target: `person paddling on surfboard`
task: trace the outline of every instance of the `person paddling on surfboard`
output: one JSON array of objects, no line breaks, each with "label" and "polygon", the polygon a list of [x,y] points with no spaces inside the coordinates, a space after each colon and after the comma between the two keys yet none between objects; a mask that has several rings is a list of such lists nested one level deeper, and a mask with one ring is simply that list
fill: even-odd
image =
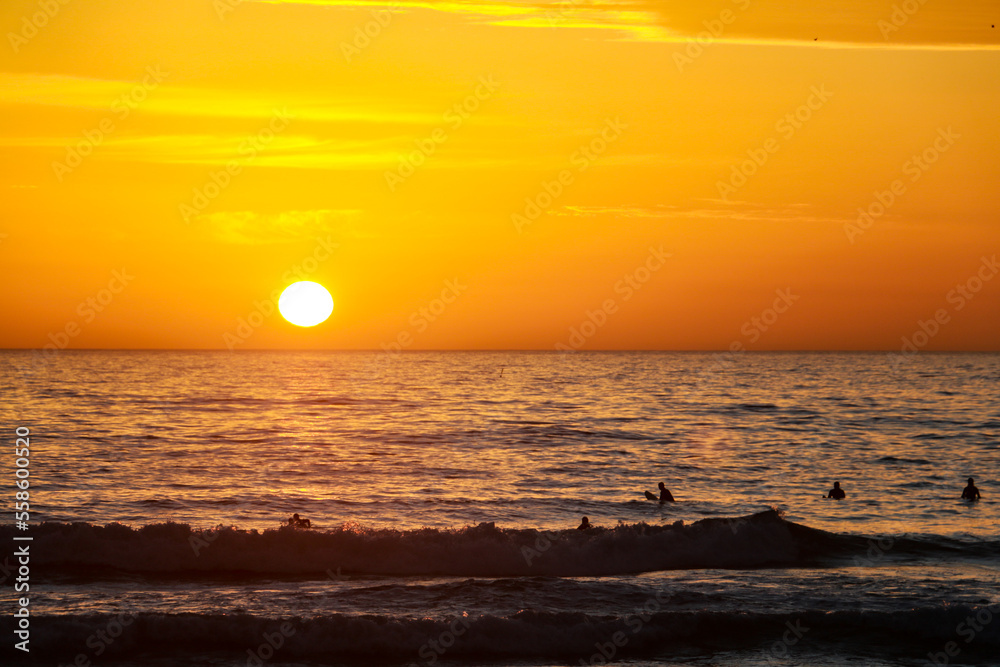
[{"label": "person paddling on surfboard", "polygon": [[292,527],[299,528],[311,528],[311,521],[308,519],[300,518],[296,512],[292,517],[288,519],[288,525]]},{"label": "person paddling on surfboard", "polygon": [[834,488],[829,491],[825,497],[833,499],[843,499],[846,497],[846,493],[840,488],[840,482],[836,481],[834,484]]},{"label": "person paddling on surfboard", "polygon": [[970,477],[968,480],[968,485],[964,488],[961,496],[963,500],[975,501],[980,499],[981,495],[979,490],[974,483],[974,478]]},{"label": "person paddling on surfboard", "polygon": [[[669,502],[675,502],[674,498],[663,482],[659,482],[658,487],[660,490],[660,495],[658,499],[660,503]],[[645,497],[650,500],[657,500],[657,497],[653,494],[645,490]]]}]

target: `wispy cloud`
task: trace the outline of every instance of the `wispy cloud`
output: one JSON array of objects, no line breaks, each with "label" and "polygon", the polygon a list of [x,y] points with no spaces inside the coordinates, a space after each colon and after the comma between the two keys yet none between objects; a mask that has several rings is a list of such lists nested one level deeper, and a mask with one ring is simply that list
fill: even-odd
[{"label": "wispy cloud", "polygon": [[784,221],[823,224],[843,224],[848,218],[824,216],[810,213],[806,204],[792,204],[778,208],[763,206],[746,202],[724,202],[720,200],[707,200],[708,206],[699,208],[670,205],[642,206],[564,206],[553,210],[553,215],[577,217],[592,217],[607,216],[630,219],[688,219],[727,220],[751,222]]},{"label": "wispy cloud", "polygon": [[[824,4],[805,4],[790,6],[786,3],[735,0],[731,5],[707,6],[700,2],[663,2],[659,0],[511,0],[507,2],[491,2],[480,0],[447,0],[440,2],[425,0],[243,0],[270,4],[313,5],[347,8],[365,8],[398,12],[431,11],[458,15],[471,23],[523,28],[601,31],[613,33],[609,38],[653,42],[687,42],[698,36],[713,43],[786,45],[828,48],[967,50],[999,50],[996,31],[991,29],[995,8],[994,0],[959,0],[940,6],[922,6],[919,10],[921,27],[907,26],[911,15],[893,19],[893,8],[865,0],[847,0],[834,9]],[[705,32],[709,23],[718,23],[722,10],[730,12],[722,32]]]},{"label": "wispy cloud", "polygon": [[298,4],[331,6],[347,8],[366,8],[402,12],[423,10],[461,15],[469,22],[508,27],[614,31],[627,38],[657,41],[671,38],[671,33],[661,22],[656,13],[645,8],[640,8],[630,0],[547,0],[514,0],[506,2],[485,2],[481,0],[448,0],[440,2],[421,0],[375,1],[367,0],[246,0],[271,4]]},{"label": "wispy cloud", "polygon": [[362,211],[351,209],[332,210],[328,209],[298,211],[294,210],[272,213],[262,213],[251,211],[223,211],[200,215],[194,220],[194,224],[206,226],[214,237],[226,243],[245,245],[265,245],[300,242],[304,238],[317,237],[333,234],[339,238],[363,236],[357,223]]},{"label": "wispy cloud", "polygon": [[398,100],[383,100],[360,96],[324,95],[311,93],[271,95],[238,89],[205,88],[177,85],[163,84],[141,101],[130,106],[122,102],[122,95],[126,95],[138,85],[137,81],[114,80],[53,74],[0,72],[0,97],[5,105],[38,105],[68,107],[116,114],[120,108],[141,109],[143,114],[221,118],[268,119],[278,110],[288,108],[296,119],[337,122],[416,124],[440,122],[440,112],[401,108]]}]

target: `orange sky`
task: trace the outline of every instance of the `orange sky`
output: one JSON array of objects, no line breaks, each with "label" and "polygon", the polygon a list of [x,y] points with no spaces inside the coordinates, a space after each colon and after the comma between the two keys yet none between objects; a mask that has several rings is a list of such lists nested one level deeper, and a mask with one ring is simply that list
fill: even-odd
[{"label": "orange sky", "polygon": [[[785,3],[757,1],[358,2],[349,0],[152,0],[128,3],[108,0],[6,0],[0,7],[0,276],[0,348],[335,348],[728,349],[900,349],[904,336],[926,350],[1000,350],[999,188],[1000,14],[994,2],[844,1],[788,10]],[[310,330],[294,327],[272,312],[272,294],[299,278],[327,285],[337,305],[329,321]],[[859,207],[874,214],[859,224]]]}]

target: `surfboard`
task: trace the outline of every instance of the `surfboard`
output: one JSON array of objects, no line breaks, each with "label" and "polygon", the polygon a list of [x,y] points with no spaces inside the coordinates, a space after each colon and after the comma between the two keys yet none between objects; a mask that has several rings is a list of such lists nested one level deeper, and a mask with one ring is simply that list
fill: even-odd
[{"label": "surfboard", "polygon": [[655,501],[659,500],[659,498],[653,494],[648,491],[644,491],[644,492],[646,499]]}]

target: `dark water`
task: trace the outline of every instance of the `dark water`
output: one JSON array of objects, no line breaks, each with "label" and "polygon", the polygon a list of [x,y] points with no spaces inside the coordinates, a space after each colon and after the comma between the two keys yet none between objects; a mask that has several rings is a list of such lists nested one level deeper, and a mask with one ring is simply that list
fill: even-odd
[{"label": "dark water", "polygon": [[[740,356],[644,353],[279,353],[65,352],[43,364],[26,352],[1,352],[2,410],[12,451],[15,426],[31,429],[31,527],[26,533],[5,522],[0,540],[10,546],[13,534],[32,536],[32,659],[38,664],[70,663],[80,655],[94,664],[567,664],[617,662],[669,664],[1000,664],[1000,539],[996,479],[1000,466],[1000,355],[919,355],[901,366],[878,354],[747,354]],[[974,475],[985,499],[973,505],[957,499],[967,476]],[[664,480],[679,502],[662,506],[642,497]],[[312,519],[318,530],[277,529],[292,511]],[[838,479],[849,496],[839,503],[821,497]],[[3,605],[15,609],[10,569],[4,571]],[[4,662],[25,662],[8,641],[0,653]],[[14,480],[12,454],[0,461],[4,479]],[[588,532],[574,530],[584,514],[599,528]]]}]

